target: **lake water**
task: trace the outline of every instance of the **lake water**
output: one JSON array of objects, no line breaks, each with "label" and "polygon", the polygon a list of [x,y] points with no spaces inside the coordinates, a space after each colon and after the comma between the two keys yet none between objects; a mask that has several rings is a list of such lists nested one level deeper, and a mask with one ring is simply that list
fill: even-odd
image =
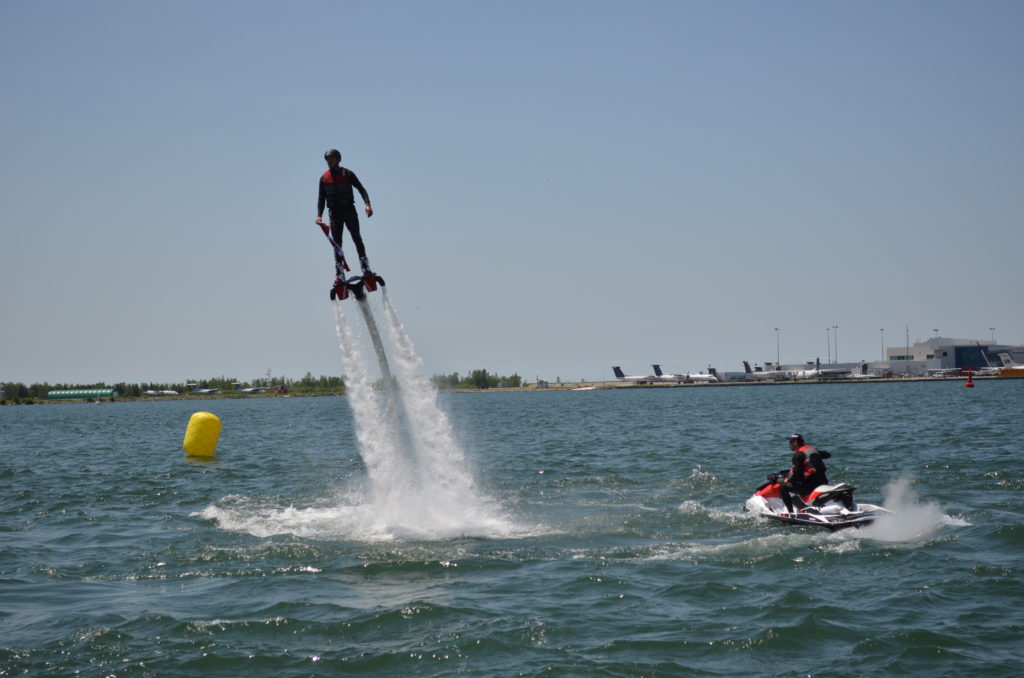
[{"label": "lake water", "polygon": [[[0,407],[0,676],[325,676],[329,675],[478,676],[1024,676],[1024,380],[1002,380],[965,389],[961,381],[600,390],[580,392],[450,394],[438,398],[458,444],[457,468],[442,461],[404,469],[365,462],[348,397],[46,405]],[[765,475],[789,463],[785,435],[796,431],[831,453],[829,477],[858,486],[858,498],[896,509],[896,518],[867,528],[829,533],[769,524],[741,512],[742,503]],[[191,413],[213,411],[224,423],[215,461],[186,458],[180,446]],[[410,487],[383,487],[401,475]]]}]

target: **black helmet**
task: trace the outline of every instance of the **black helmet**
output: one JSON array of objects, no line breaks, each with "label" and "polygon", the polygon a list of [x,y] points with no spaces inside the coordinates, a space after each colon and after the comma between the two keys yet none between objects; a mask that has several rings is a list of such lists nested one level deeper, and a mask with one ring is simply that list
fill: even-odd
[{"label": "black helmet", "polygon": [[332,148],[327,150],[324,154],[324,158],[327,159],[333,156],[334,157],[341,158],[341,154],[339,150]]}]

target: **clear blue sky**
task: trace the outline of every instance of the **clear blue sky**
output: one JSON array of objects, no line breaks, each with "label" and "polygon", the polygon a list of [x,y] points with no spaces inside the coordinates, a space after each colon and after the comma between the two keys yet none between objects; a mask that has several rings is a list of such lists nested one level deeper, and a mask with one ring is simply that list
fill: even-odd
[{"label": "clear blue sky", "polygon": [[841,360],[879,359],[883,327],[888,346],[934,335],[985,339],[1024,344],[1021,259],[1024,254],[1024,3],[1016,1],[750,2],[400,2],[21,2],[0,2],[0,253],[0,382],[178,381],[215,376],[338,374],[342,367],[327,290],[332,276],[331,252],[313,221],[323,149],[336,146],[369,190],[377,214],[362,222],[369,253],[431,374],[480,369],[551,379],[609,379],[613,363],[635,374],[657,361],[669,370],[742,369],[740,360],[774,361],[778,326],[783,363],[826,357],[826,328],[837,325]]}]

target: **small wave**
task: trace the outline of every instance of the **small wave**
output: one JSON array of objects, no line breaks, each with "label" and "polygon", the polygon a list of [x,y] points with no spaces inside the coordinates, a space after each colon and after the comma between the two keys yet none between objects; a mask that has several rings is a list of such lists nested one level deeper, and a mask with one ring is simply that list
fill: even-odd
[{"label": "small wave", "polygon": [[857,539],[847,538],[849,536],[856,536],[840,533],[836,536],[838,540],[824,545],[821,550],[825,552],[840,554],[858,551],[861,549],[861,540]]},{"label": "small wave", "polygon": [[679,507],[679,512],[686,514],[708,514],[710,511],[697,501],[693,500],[686,500]]},{"label": "small wave", "polygon": [[706,507],[698,501],[694,500],[687,500],[678,506],[678,511],[683,515],[705,517],[713,521],[722,522],[732,524],[739,522],[754,522],[757,518],[752,514],[747,512],[734,510],[726,510]]},{"label": "small wave", "polygon": [[723,542],[690,542],[663,547],[651,555],[650,560],[718,560],[752,563],[790,554],[796,552],[801,554],[807,549],[818,545],[829,536],[823,533],[812,533],[800,531],[784,531],[766,535]]},{"label": "small wave", "polygon": [[703,470],[701,464],[697,464],[694,469],[691,470],[690,478],[705,479],[712,480],[716,480],[716,477],[712,474],[708,472]]},{"label": "small wave", "polygon": [[333,540],[339,539],[374,542],[385,541],[442,541],[461,538],[520,538],[534,536],[539,528],[525,527],[486,511],[448,512],[415,505],[398,508],[371,503],[359,503],[299,508],[274,504],[268,501],[230,495],[191,515],[215,522],[220,528],[264,538],[284,534],[307,538]]}]

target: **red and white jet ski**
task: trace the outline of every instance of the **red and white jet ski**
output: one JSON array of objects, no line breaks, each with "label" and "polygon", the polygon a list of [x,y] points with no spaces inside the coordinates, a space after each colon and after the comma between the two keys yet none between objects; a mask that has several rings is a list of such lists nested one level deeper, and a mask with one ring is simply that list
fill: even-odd
[{"label": "red and white jet ski", "polygon": [[806,497],[793,496],[794,513],[788,513],[779,491],[779,475],[768,475],[768,482],[759,487],[745,503],[745,510],[765,518],[788,524],[823,527],[833,530],[849,527],[858,527],[869,524],[880,516],[893,513],[887,509],[873,504],[857,503],[852,496],[856,488],[845,483],[819,486]]}]

